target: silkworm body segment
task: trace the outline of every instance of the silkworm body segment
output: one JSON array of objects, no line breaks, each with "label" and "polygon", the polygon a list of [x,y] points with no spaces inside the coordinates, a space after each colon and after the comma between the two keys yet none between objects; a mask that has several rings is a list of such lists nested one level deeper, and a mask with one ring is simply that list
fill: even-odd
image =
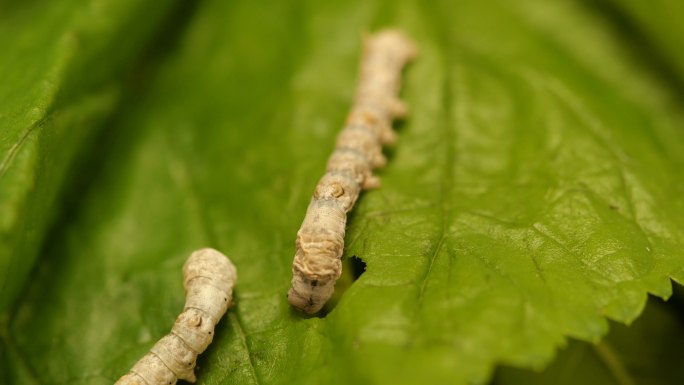
[{"label": "silkworm body segment", "polygon": [[329,299],[342,270],[341,259],[343,251],[347,214],[353,207],[362,189],[379,188],[380,182],[372,173],[373,169],[385,166],[386,160],[382,153],[382,145],[394,143],[396,137],[391,125],[394,118],[403,117],[406,113],[406,107],[397,97],[401,82],[401,72],[406,63],[416,56],[416,48],[406,36],[395,30],[384,30],[366,38],[356,99],[345,126],[338,136],[335,149],[328,161],[326,172],[317,185],[300,229],[297,234],[292,283],[287,299],[293,306],[308,313],[316,313]]},{"label": "silkworm body segment", "polygon": [[177,318],[170,333],[159,340],[146,355],[137,362],[128,373],[119,379],[115,385],[173,385],[180,379],[195,383],[194,369],[197,357],[213,340],[215,326],[227,310],[232,301],[233,288],[237,279],[236,269],[227,257],[213,249],[207,248],[193,252],[184,265],[184,285],[186,293],[186,301],[184,309]]}]

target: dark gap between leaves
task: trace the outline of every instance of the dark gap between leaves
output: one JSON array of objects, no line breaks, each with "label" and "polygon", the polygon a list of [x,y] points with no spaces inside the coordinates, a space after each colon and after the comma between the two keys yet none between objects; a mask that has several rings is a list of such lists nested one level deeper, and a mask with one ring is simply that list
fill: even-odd
[{"label": "dark gap between leaves", "polygon": [[672,90],[679,100],[684,99],[684,77],[680,76],[676,67],[671,64],[665,52],[655,45],[652,39],[648,34],[626,11],[609,1],[595,1],[583,0],[587,9],[592,11],[607,22],[606,24],[616,36],[621,37],[628,53],[634,61],[649,69],[652,74],[661,81],[663,86]]},{"label": "dark gap between leaves", "polygon": [[[579,383],[603,383],[627,376],[630,381],[616,383],[680,384],[684,382],[684,373],[682,369],[680,356],[676,354],[684,339],[684,312],[681,307],[684,300],[684,287],[672,281],[673,289],[673,296],[666,300],[650,295],[643,313],[629,326],[611,320],[609,333],[596,344],[570,338],[567,346],[559,348],[554,359],[544,368],[532,369],[503,364],[498,366],[489,385],[512,385],[516,384],[543,385],[554,383],[574,384]],[[644,356],[644,351],[650,352],[651,356]],[[606,360],[606,350],[611,359]]]}]

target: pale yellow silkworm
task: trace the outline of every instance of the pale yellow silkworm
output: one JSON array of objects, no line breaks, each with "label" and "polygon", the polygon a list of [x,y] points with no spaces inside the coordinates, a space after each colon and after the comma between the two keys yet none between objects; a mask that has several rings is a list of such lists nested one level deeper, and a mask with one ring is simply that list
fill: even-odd
[{"label": "pale yellow silkworm", "polygon": [[362,190],[379,187],[379,180],[372,175],[372,170],[383,166],[386,160],[382,153],[382,145],[395,142],[395,134],[392,128],[392,119],[406,115],[406,107],[398,98],[401,81],[401,72],[406,63],[416,56],[417,51],[413,43],[401,32],[394,30],[385,30],[365,38],[357,95],[345,126],[338,137],[335,150],[330,157],[325,174],[316,187],[296,240],[296,253],[294,258],[292,285],[288,295],[289,302],[294,306],[308,313],[315,313],[327,302],[341,273],[341,258],[343,251],[347,214],[352,208]]},{"label": "pale yellow silkworm", "polygon": [[118,380],[115,385],[173,385],[180,379],[195,383],[194,369],[197,357],[212,342],[215,326],[227,310],[232,301],[232,295],[237,276],[235,267],[226,256],[214,249],[206,248],[193,252],[184,265],[184,285],[186,293],[186,303],[183,311],[176,320],[170,333],[159,340],[146,355],[135,364],[129,372]]}]

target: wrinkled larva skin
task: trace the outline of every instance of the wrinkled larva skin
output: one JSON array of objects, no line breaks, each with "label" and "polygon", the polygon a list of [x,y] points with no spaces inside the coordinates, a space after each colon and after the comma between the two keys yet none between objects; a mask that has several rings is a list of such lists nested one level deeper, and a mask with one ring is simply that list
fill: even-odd
[{"label": "wrinkled larva skin", "polygon": [[178,379],[195,382],[194,369],[197,357],[212,342],[215,326],[231,304],[233,288],[237,279],[236,269],[227,257],[214,249],[207,248],[193,252],[184,265],[184,285],[186,293],[186,303],[183,311],[177,318],[170,333],[159,340],[146,355],[135,364],[129,373],[120,378],[115,385],[171,385],[176,383]]},{"label": "wrinkled larva skin", "polygon": [[394,143],[396,138],[391,126],[393,119],[406,115],[406,108],[397,96],[401,82],[401,72],[406,63],[416,56],[416,49],[412,42],[400,32],[395,30],[386,30],[367,37],[365,41],[356,100],[348,117],[346,125],[338,136],[335,150],[328,160],[326,173],[317,185],[296,239],[296,254],[294,259],[292,285],[288,295],[289,303],[307,313],[314,313],[320,310],[330,297],[341,272],[341,258],[343,251],[347,214],[353,207],[362,189],[378,188],[381,182],[371,174],[373,169],[384,166],[386,160],[382,153],[382,145]]}]

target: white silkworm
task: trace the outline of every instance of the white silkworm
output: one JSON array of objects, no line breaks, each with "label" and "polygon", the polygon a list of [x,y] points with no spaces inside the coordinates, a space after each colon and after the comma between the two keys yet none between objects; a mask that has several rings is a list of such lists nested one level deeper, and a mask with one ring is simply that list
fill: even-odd
[{"label": "white silkworm", "polygon": [[215,326],[227,310],[232,301],[232,295],[237,276],[235,267],[226,256],[214,249],[206,248],[193,252],[184,265],[184,285],[186,293],[186,303],[183,311],[176,320],[170,333],[159,340],[146,355],[135,364],[129,372],[118,380],[115,385],[173,385],[180,379],[195,383],[194,369],[197,357],[212,342]]},{"label": "white silkworm", "polygon": [[329,158],[326,173],[317,185],[300,229],[297,234],[292,283],[288,296],[290,304],[308,313],[315,313],[327,302],[341,273],[341,258],[343,251],[347,212],[351,211],[362,189],[379,188],[379,180],[372,175],[372,169],[382,167],[386,161],[382,153],[382,145],[395,142],[395,134],[391,127],[392,119],[406,115],[406,108],[397,96],[401,81],[401,72],[406,63],[415,57],[417,52],[412,42],[400,32],[395,30],[385,30],[366,38],[356,99],[345,126],[338,136],[335,150]]}]

